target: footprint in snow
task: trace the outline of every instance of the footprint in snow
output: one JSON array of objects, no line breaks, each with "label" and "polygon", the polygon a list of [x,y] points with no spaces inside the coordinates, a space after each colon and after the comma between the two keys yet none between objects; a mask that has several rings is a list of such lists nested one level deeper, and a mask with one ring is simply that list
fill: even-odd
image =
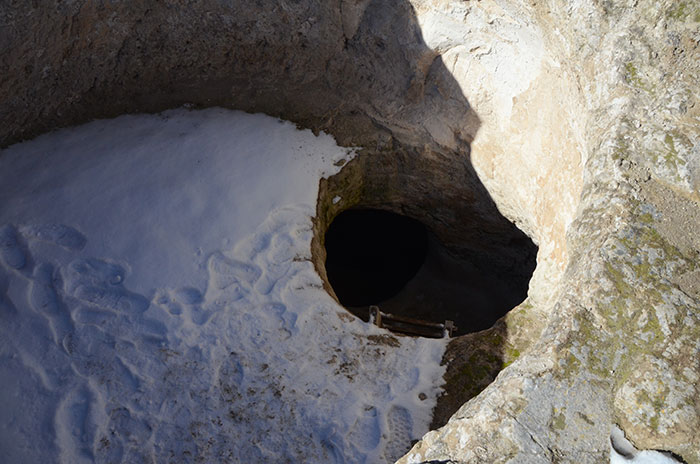
[{"label": "footprint in snow", "polygon": [[130,292],[122,288],[96,287],[98,286],[81,285],[75,289],[74,296],[84,302],[92,304],[99,307],[125,313],[136,317],[146,311],[149,305],[149,301],[144,297],[138,294]]},{"label": "footprint in snow", "polygon": [[165,310],[169,313],[174,316],[180,316],[183,312],[183,305],[171,297],[170,293],[164,290],[158,290],[154,296],[152,303],[155,305],[159,306]]},{"label": "footprint in snow", "polygon": [[358,450],[368,452],[376,448],[380,441],[381,435],[378,413],[374,406],[365,406],[361,414],[357,419],[351,428],[348,436],[349,442],[353,444]]},{"label": "footprint in snow", "polygon": [[68,267],[66,278],[66,288],[69,293],[86,303],[102,308],[137,316],[144,312],[150,304],[148,300],[141,295],[126,290],[123,286],[126,270],[119,265],[95,258],[74,260]]},{"label": "footprint in snow", "polygon": [[275,235],[272,239],[266,258],[268,262],[277,264],[290,261],[295,257],[295,244],[291,237],[285,233]]},{"label": "footprint in snow", "polygon": [[225,257],[222,253],[216,252],[209,257],[208,266],[210,277],[214,282],[216,288],[223,289],[235,282],[242,282],[251,285],[260,277],[261,271],[257,266]]},{"label": "footprint in snow", "polygon": [[237,282],[229,284],[225,289],[216,291],[217,290],[209,291],[208,289],[206,300],[206,307],[215,311],[228,308],[234,303],[240,300],[249,294],[250,292]]},{"label": "footprint in snow", "polygon": [[281,326],[279,327],[290,332],[294,329],[297,320],[297,316],[294,312],[287,311],[287,307],[283,303],[277,302],[270,302],[259,306],[258,311],[260,312],[268,318],[272,324]]},{"label": "footprint in snow", "polygon": [[208,263],[209,279],[206,295],[204,299],[206,308],[215,312],[229,308],[234,303],[247,296],[262,274],[262,270],[253,264],[235,260],[226,257],[219,251],[210,256]]},{"label": "footprint in snow", "polygon": [[255,286],[255,291],[261,295],[267,295],[271,294],[276,285],[288,274],[291,267],[291,262],[286,262],[288,263],[276,264],[268,263],[266,266],[261,278],[257,282]]},{"label": "footprint in snow", "polygon": [[388,431],[387,441],[384,452],[386,462],[392,463],[397,460],[410,449],[412,437],[412,418],[409,411],[401,406],[393,405],[388,412],[386,419]]},{"label": "footprint in snow", "polygon": [[212,317],[215,311],[206,310],[199,305],[191,305],[186,308],[186,312],[187,316],[191,322],[198,326],[202,326],[208,323]]},{"label": "footprint in snow", "polygon": [[96,426],[91,419],[91,413],[94,406],[93,394],[88,387],[82,386],[67,393],[61,400],[56,410],[54,424],[62,462],[83,463],[95,462],[92,453],[92,445]]},{"label": "footprint in snow", "polygon": [[92,325],[110,331],[115,331],[116,327],[121,321],[119,320],[118,315],[112,311],[97,308],[91,305],[78,305],[73,312],[74,320],[80,325]]},{"label": "footprint in snow", "polygon": [[237,243],[234,248],[234,251],[237,256],[243,256],[251,260],[258,255],[266,250],[270,244],[270,235],[258,233],[250,236]]},{"label": "footprint in snow", "polygon": [[66,353],[69,355],[73,354],[75,350],[75,341],[74,336],[72,332],[66,333],[61,341],[61,345]]},{"label": "footprint in snow", "polygon": [[[201,305],[205,300],[199,291],[193,288],[185,288],[174,291],[162,291],[158,293],[154,299],[154,304],[167,311],[170,315],[178,317],[176,324],[181,327],[183,323],[190,323],[200,326],[205,325],[219,309],[223,309],[229,302],[223,294],[227,293],[228,288],[218,295],[218,299],[214,305],[206,305],[206,309]],[[240,296],[230,299],[234,301],[240,298]]]},{"label": "footprint in snow", "polygon": [[9,286],[9,278],[2,270],[0,267],[0,318],[7,316],[16,315],[17,311],[13,303],[7,294]]},{"label": "footprint in snow", "polygon": [[189,305],[198,304],[203,302],[203,298],[202,294],[198,289],[191,287],[184,287],[175,291],[174,294],[175,297],[180,303]]},{"label": "footprint in snow", "polygon": [[294,263],[294,259],[297,254],[294,241],[285,233],[280,233],[272,237],[270,242],[271,244],[266,253],[256,258],[256,262],[261,263],[264,270],[264,272],[260,280],[256,283],[255,290],[262,295],[269,295],[276,286],[284,281],[294,271],[292,267]]},{"label": "footprint in snow", "polygon": [[184,287],[174,290],[164,289],[157,291],[152,301],[155,306],[159,307],[173,316],[176,316],[175,322],[180,328],[183,323],[192,323],[200,326],[206,324],[211,318],[214,311],[202,308],[202,304],[206,301],[203,295],[198,289],[191,287]]},{"label": "footprint in snow", "polygon": [[74,329],[72,320],[67,308],[60,300],[55,284],[58,280],[56,274],[52,265],[48,263],[42,263],[35,268],[33,280],[30,285],[28,298],[30,305],[37,313],[42,314],[48,319],[54,337],[54,341],[59,345],[63,345],[64,340],[68,334],[72,333]]},{"label": "footprint in snow", "polygon": [[75,229],[69,226],[61,224],[47,224],[39,226],[28,226],[23,231],[26,236],[58,245],[69,250],[76,251],[82,250],[85,246],[87,239],[79,232]]},{"label": "footprint in snow", "polygon": [[24,268],[27,263],[27,257],[24,251],[18,234],[14,226],[10,224],[5,225],[0,227],[0,259],[9,267],[16,270],[20,270]]},{"label": "footprint in snow", "polygon": [[125,269],[120,265],[95,258],[77,259],[69,264],[66,276],[66,284],[68,292],[73,292],[79,285],[88,285],[105,287],[112,286],[119,286],[123,283],[126,273]]}]

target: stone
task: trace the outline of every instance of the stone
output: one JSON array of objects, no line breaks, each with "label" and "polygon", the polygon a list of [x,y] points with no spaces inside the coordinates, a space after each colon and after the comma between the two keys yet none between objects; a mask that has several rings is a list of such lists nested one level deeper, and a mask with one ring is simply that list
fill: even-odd
[{"label": "stone", "polygon": [[[611,429],[617,424],[636,449],[669,450],[689,464],[700,464],[700,206],[700,4],[687,0],[483,0],[479,1],[431,0],[391,1],[367,0],[220,2],[216,0],[100,2],[84,0],[32,2],[9,0],[0,9],[0,147],[61,127],[131,112],[154,112],[187,104],[196,107],[219,106],[266,113],[333,134],[341,145],[360,147],[361,161],[349,163],[344,177],[321,186],[316,234],[341,210],[368,198],[392,202],[389,209],[414,208],[411,215],[431,218],[442,241],[458,250],[465,236],[493,235],[496,244],[507,243],[514,235],[512,222],[538,245],[537,265],[526,300],[489,330],[456,338],[447,351],[446,393],[435,412],[435,430],[425,435],[400,462],[605,462],[609,457]],[[393,169],[422,180],[414,186],[397,183],[368,196],[373,180]],[[314,244],[317,260],[323,244]]]}]

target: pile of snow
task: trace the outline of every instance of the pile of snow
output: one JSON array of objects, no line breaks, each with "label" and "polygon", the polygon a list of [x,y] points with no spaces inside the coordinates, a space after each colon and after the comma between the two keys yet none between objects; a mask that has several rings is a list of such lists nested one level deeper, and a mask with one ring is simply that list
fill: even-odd
[{"label": "pile of snow", "polygon": [[625,436],[623,431],[618,427],[614,425],[611,435],[611,447],[610,464],[677,464],[681,461],[676,460],[670,453],[661,451],[649,450],[638,451],[634,446]]},{"label": "pile of snow", "polygon": [[0,445],[4,462],[155,462],[380,462],[396,460],[427,428],[444,373],[440,364],[445,341],[395,337],[350,316],[328,296],[310,260],[311,222],[320,177],[334,174],[354,153],[336,145],[331,137],[298,130],[292,124],[264,116],[216,109],[201,111],[176,110],[157,115],[126,116],[53,133],[0,151]]}]

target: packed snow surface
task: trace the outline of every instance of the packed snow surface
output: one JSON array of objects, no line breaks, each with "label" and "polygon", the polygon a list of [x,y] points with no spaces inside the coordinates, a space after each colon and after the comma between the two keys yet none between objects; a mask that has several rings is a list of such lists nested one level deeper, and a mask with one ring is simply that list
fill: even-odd
[{"label": "packed snow surface", "polygon": [[653,450],[648,450],[638,451],[635,447],[625,436],[624,432],[619,427],[614,426],[611,433],[611,443],[610,464],[677,464],[681,461],[676,460],[671,454],[666,452]]},{"label": "packed snow surface", "polygon": [[667,453],[653,450],[648,450],[640,451],[633,456],[627,457],[619,454],[612,450],[610,463],[613,464],[679,464],[680,462]]},{"label": "packed snow surface", "polygon": [[42,462],[295,462],[391,462],[407,450],[412,440],[426,433],[441,382],[444,341],[397,337],[351,317],[325,292],[310,260],[311,226],[319,179],[337,171],[354,153],[338,146],[330,136],[313,134],[267,116],[213,109],[204,111],[175,110],[157,115],[125,116],[52,133],[0,151],[0,447],[5,463]]},{"label": "packed snow surface", "polygon": [[669,453],[650,450],[639,451],[634,454],[627,457],[618,453],[612,448],[611,455],[610,464],[679,464],[680,462],[672,457]]}]

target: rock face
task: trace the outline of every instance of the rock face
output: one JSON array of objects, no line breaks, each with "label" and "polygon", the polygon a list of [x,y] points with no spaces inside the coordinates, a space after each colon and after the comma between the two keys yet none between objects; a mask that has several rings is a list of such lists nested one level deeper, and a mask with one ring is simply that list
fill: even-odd
[{"label": "rock face", "polygon": [[[516,314],[536,312],[544,327],[537,338],[527,337],[520,356],[483,392],[460,409],[443,429],[428,434],[409,454],[405,462],[448,457],[467,462],[600,462],[606,459],[610,423],[618,423],[637,447],[671,450],[688,462],[700,462],[698,367],[699,332],[698,241],[698,157],[700,153],[698,93],[699,56],[698,5],[685,2],[583,3],[538,3],[512,14],[498,9],[489,20],[495,24],[528,23],[543,51],[540,72],[523,93],[512,92],[513,106],[500,106],[500,111],[512,110],[490,123],[472,93],[480,89],[464,91],[483,122],[472,147],[474,164],[499,206],[520,202],[525,205],[503,210],[507,216],[529,218],[540,244],[539,268],[546,259],[562,271],[548,303],[542,293],[545,278],[530,285],[532,308],[520,308],[504,320],[508,330],[518,332]],[[507,144],[524,136],[517,114],[520,101],[532,103],[521,110],[530,118],[529,145],[538,144],[531,153]],[[504,133],[495,128],[493,138],[501,136],[502,151],[480,136],[508,120]],[[499,190],[514,180],[523,193],[501,199]],[[556,111],[547,115],[547,98],[559,100]],[[495,106],[497,101],[495,89],[488,100]],[[484,1],[474,8],[489,10]],[[518,41],[507,42],[535,49]]]},{"label": "rock face", "polygon": [[424,205],[410,215],[431,220],[439,236],[459,250],[462,238],[452,238],[453,225],[460,224],[460,237],[491,233],[495,244],[507,243],[513,236],[503,214],[540,246],[527,300],[488,331],[456,339],[447,353],[446,396],[436,412],[436,426],[447,425],[426,435],[401,462],[437,460],[460,462],[604,462],[608,457],[612,425],[617,424],[637,448],[670,450],[689,463],[700,463],[700,106],[700,5],[694,1],[422,0],[384,2],[377,0],[219,2],[214,0],[147,2],[71,1],[3,2],[0,15],[0,147],[57,127],[128,112],[156,111],[185,104],[224,106],[276,115],[334,135],[341,144],[364,147],[359,173],[399,166],[422,183],[401,182],[402,195],[392,197],[390,189],[371,195],[347,181],[346,201],[330,205],[341,183],[327,184],[319,202],[320,224],[350,205],[390,200],[389,209],[407,209],[420,194]]}]

